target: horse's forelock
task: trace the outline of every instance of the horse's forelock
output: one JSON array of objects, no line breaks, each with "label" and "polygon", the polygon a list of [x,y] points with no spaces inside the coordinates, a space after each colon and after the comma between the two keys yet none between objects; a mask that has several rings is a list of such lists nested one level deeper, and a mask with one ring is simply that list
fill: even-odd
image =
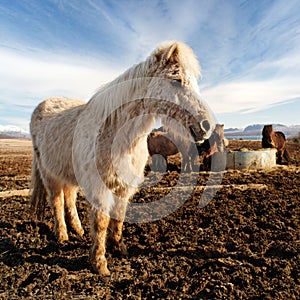
[{"label": "horse's forelock", "polygon": [[172,64],[177,64],[187,73],[197,78],[201,75],[201,70],[200,65],[192,49],[184,43],[176,41],[169,41],[165,42],[155,49],[149,59],[155,58],[158,63],[161,63],[166,65],[171,63]]},{"label": "horse's forelock", "polygon": [[268,134],[268,135],[272,133],[273,131],[274,133],[273,126],[271,125],[265,125],[263,129],[263,134]]}]

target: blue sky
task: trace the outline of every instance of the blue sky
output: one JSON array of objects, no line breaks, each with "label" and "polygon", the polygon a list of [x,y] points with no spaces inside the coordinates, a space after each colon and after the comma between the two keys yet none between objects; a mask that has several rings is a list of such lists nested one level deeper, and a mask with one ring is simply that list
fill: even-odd
[{"label": "blue sky", "polygon": [[51,96],[58,95],[88,100],[102,84],[113,79],[132,65],[145,59],[159,43],[169,39],[184,41],[193,48],[201,64],[203,76],[199,83],[202,96],[215,113],[220,123],[225,123],[225,127],[242,127],[254,123],[267,123],[300,124],[299,116],[300,106],[300,0],[280,1],[258,0],[240,1],[236,0],[154,1],[44,0],[0,0],[0,125],[14,124],[27,130],[31,113],[36,105],[42,100]]}]

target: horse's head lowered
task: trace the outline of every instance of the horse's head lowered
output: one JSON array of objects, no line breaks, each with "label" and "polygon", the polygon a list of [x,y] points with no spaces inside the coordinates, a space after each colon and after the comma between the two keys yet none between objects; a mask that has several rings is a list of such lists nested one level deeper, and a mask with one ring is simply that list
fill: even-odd
[{"label": "horse's head lowered", "polygon": [[149,75],[152,79],[147,93],[148,98],[160,100],[156,103],[150,102],[152,107],[152,112],[161,114],[161,118],[164,125],[168,131],[174,131],[183,137],[198,142],[203,140],[209,138],[215,126],[214,119],[210,110],[200,96],[197,80],[200,75],[200,67],[198,61],[193,52],[187,45],[179,42],[167,42],[156,49],[153,53],[147,60],[152,67],[148,68],[152,71]]}]

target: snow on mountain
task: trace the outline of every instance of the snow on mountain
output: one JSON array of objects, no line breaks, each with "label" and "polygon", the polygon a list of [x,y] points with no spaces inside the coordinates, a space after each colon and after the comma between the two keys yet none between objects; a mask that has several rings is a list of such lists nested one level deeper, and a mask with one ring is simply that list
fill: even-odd
[{"label": "snow on mountain", "polygon": [[19,127],[12,125],[0,125],[0,137],[15,138],[23,138],[30,139],[30,133]]},{"label": "snow on mountain", "polygon": [[[226,136],[237,136],[235,135],[244,136],[257,136],[261,135],[262,131],[263,128],[265,124],[254,124],[246,126],[244,129],[233,128],[225,129],[224,131]],[[281,124],[272,124],[273,126],[274,131],[282,131],[287,137],[292,136],[297,136],[300,132],[300,125],[291,125],[289,126]]]}]

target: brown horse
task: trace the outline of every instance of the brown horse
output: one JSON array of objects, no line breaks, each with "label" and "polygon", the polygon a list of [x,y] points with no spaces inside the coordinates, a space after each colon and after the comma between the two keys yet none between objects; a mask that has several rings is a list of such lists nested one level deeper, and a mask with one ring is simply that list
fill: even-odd
[{"label": "brown horse", "polygon": [[[198,147],[197,148],[199,156],[203,156],[203,169],[206,170],[210,170],[211,162],[212,157],[214,153],[219,152],[223,152],[226,150],[226,146],[228,146],[228,141],[224,136],[224,124],[216,124],[216,126],[210,138],[206,140],[201,144],[196,146]],[[192,164],[193,169],[194,167],[194,162],[196,157],[194,156],[190,153],[191,160]]]},{"label": "brown horse", "polygon": [[262,132],[262,148],[275,148],[277,149],[276,156],[276,160],[278,164],[282,163],[283,156],[286,160],[288,164],[290,160],[289,154],[286,148],[286,139],[284,133],[283,133],[279,131],[274,131],[272,125],[265,125]]},{"label": "brown horse", "polygon": [[[164,131],[159,131],[151,132],[147,140],[148,146],[148,150],[151,157],[156,154],[161,155],[161,159],[164,159],[168,165],[168,157],[176,154],[180,152],[182,156],[183,166],[183,171],[189,171],[195,169],[195,161],[199,156],[203,156],[203,170],[210,170],[211,160],[214,153],[219,152],[224,152],[228,144],[228,140],[224,136],[224,124],[217,124],[210,138],[206,140],[201,144],[196,144],[196,152],[192,146],[187,145],[184,140],[177,143],[180,145],[180,151],[178,148],[172,141],[171,135]],[[158,158],[157,156],[153,162],[154,168],[158,170],[162,168],[159,167],[164,165],[164,162]]]},{"label": "brown horse", "polygon": [[[189,167],[188,151],[189,147],[186,145],[187,141],[177,141],[180,147],[180,151],[173,141],[175,139],[170,134],[164,131],[155,131],[150,133],[147,140],[149,154],[152,158],[153,167],[157,170],[161,170],[165,162],[160,159],[164,159],[168,167],[168,157],[174,155],[178,154],[180,152],[182,156],[183,171],[189,171],[188,167]],[[161,157],[152,157],[157,154]]]}]

